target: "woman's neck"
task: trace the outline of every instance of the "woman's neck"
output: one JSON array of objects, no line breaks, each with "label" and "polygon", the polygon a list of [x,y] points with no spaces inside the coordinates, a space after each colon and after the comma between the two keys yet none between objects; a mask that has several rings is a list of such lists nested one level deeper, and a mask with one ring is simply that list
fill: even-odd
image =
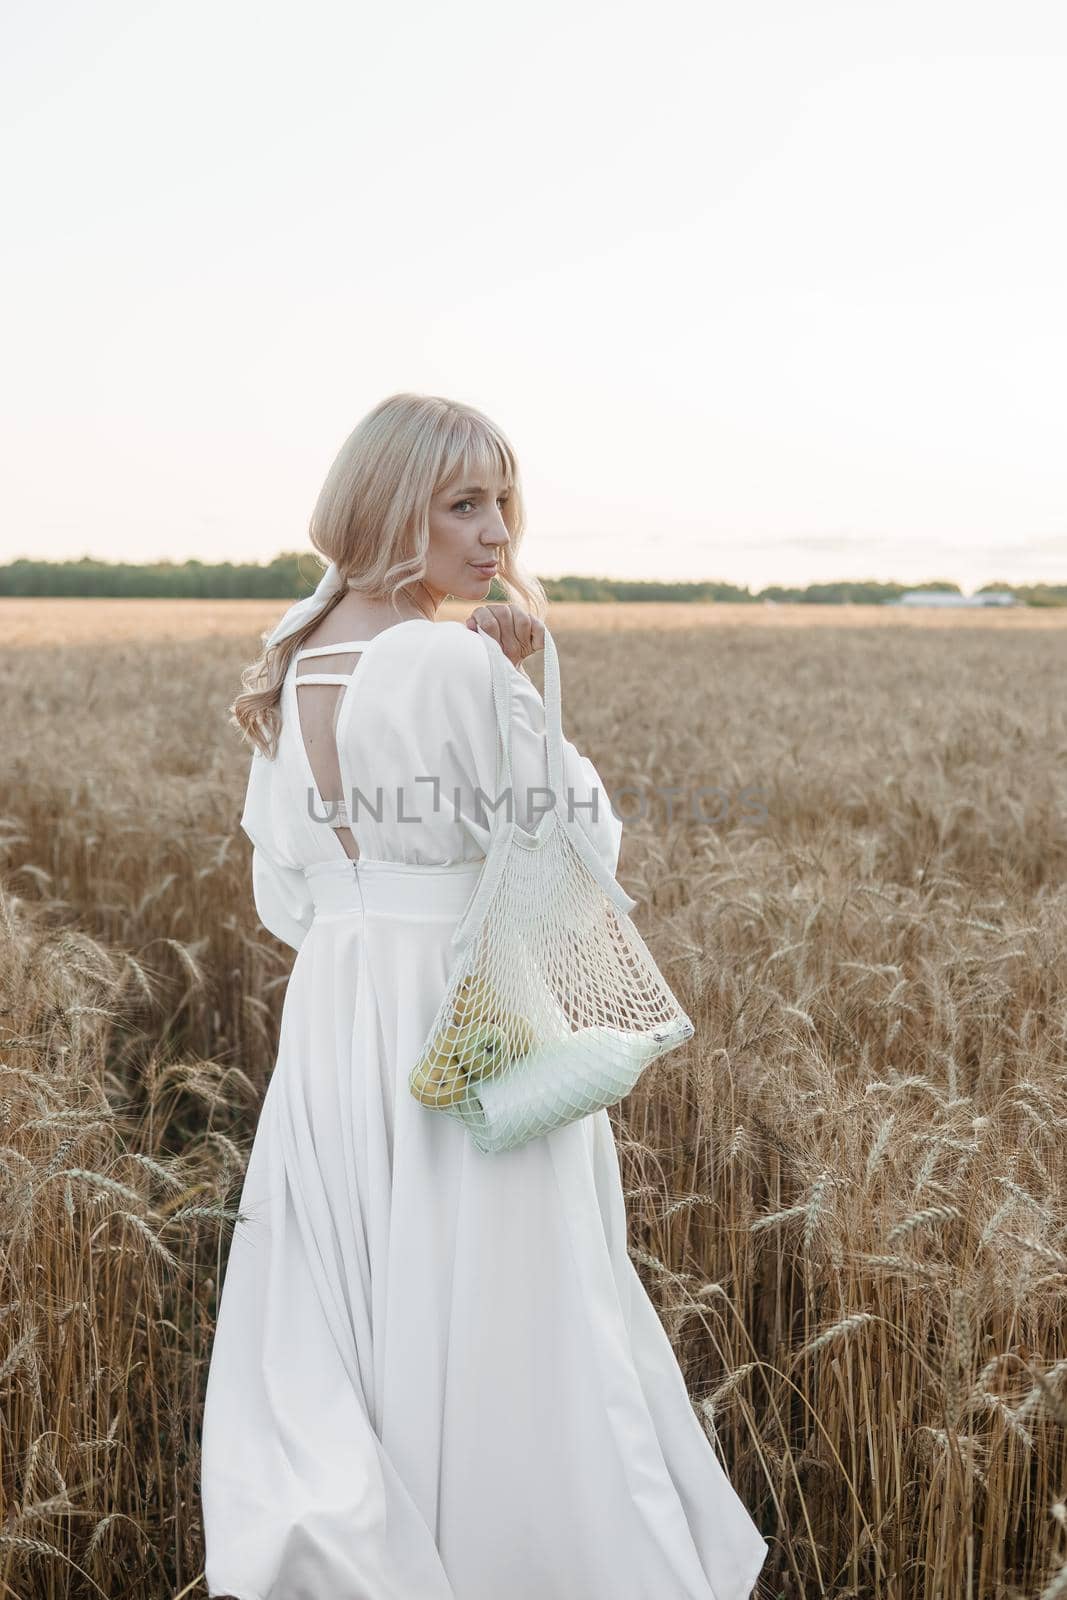
[{"label": "woman's neck", "polygon": [[434,621],[440,602],[422,583],[400,595],[395,605],[391,600],[373,599],[362,595],[350,583],[348,594],[342,598],[334,609],[334,614],[339,618],[344,617],[348,623],[362,627],[365,622],[373,632],[394,622],[419,619]]}]

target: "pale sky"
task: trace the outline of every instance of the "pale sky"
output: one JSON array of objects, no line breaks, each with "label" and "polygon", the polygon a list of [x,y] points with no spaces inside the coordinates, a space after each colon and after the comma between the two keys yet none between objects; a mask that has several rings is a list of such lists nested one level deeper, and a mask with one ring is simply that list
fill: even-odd
[{"label": "pale sky", "polygon": [[10,0],[0,23],[3,344],[0,556],[269,560],[278,550],[307,548],[307,521],[329,462],[360,416],[391,391],[447,394],[488,411],[519,451],[530,517],[522,558],[533,571],[798,584],[836,578],[1067,581],[1067,207],[1067,10],[1060,0],[768,0],[764,2],[415,0],[404,6],[261,0]]}]

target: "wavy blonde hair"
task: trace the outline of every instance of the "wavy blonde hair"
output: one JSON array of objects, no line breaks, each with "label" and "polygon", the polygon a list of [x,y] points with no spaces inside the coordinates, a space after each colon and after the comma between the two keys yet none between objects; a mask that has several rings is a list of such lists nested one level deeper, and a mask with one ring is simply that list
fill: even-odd
[{"label": "wavy blonde hair", "polygon": [[[388,599],[396,609],[399,594],[425,577],[430,539],[429,510],[432,497],[457,476],[483,482],[499,474],[510,493],[501,513],[511,539],[499,553],[497,578],[508,597],[542,620],[547,612],[547,597],[541,582],[518,566],[517,555],[525,527],[525,514],[516,456],[506,436],[487,416],[471,406],[434,396],[400,393],[387,397],[363,417],[343,443],[326,476],[309,522],[309,540],[326,565],[333,560],[350,585],[371,599]],[[281,690],[292,655],[346,592],[341,587],[304,627],[263,651],[241,674],[242,689],[230,708],[231,717],[246,738],[271,758],[276,754],[281,722]]]}]

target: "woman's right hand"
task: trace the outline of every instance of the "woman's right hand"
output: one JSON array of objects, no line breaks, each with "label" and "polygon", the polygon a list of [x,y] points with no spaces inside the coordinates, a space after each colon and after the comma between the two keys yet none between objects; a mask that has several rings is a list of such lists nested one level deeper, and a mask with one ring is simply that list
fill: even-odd
[{"label": "woman's right hand", "polygon": [[544,647],[544,623],[519,605],[503,602],[479,604],[466,620],[466,624],[472,631],[479,632],[479,627],[497,640],[508,659],[517,667],[529,656]]}]

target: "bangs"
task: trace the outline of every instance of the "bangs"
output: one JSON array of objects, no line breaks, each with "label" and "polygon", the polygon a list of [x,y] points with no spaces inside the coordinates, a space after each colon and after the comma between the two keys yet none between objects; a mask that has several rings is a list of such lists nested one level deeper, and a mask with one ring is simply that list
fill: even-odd
[{"label": "bangs", "polygon": [[480,482],[487,487],[498,478],[504,491],[513,489],[516,475],[514,459],[508,443],[485,422],[475,417],[461,415],[456,417],[445,442],[438,489],[448,485],[459,487]]}]

